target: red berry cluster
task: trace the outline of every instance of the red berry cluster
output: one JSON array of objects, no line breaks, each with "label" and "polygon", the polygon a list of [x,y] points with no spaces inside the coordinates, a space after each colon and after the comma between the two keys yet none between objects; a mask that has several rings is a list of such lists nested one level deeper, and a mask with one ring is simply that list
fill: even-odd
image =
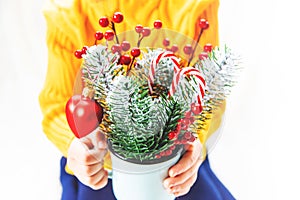
[{"label": "red berry cluster", "polygon": [[203,48],[203,52],[200,53],[199,56],[198,56],[200,60],[203,60],[208,57],[208,54],[212,51],[213,47],[212,44],[208,43],[206,44],[205,44]]},{"label": "red berry cluster", "polygon": [[[139,46],[140,48],[141,40],[142,42],[143,38],[148,37],[151,33],[151,29],[148,27],[143,27],[142,25],[138,24],[135,28],[136,33],[138,33],[139,37],[137,44],[137,47],[132,48],[130,52],[131,56],[133,57],[131,62],[129,62],[130,57],[127,55],[126,54],[121,56],[120,60],[120,64],[130,65],[127,71],[127,73],[129,72],[134,62],[135,58],[139,56],[141,52]],[[155,20],[153,24],[155,29],[160,29],[162,26],[162,22],[159,20]],[[128,62],[124,63],[123,61],[125,56]]]},{"label": "red berry cluster", "polygon": [[[109,27],[110,23],[111,25],[111,30],[106,30],[104,33],[100,31],[96,31],[94,35],[95,40],[95,44],[97,44],[97,41],[99,41],[103,39],[104,38],[108,41],[110,41],[114,39],[116,35],[117,44],[118,42],[119,44],[116,34],[115,23],[120,23],[122,22],[124,18],[121,12],[115,12],[111,20],[107,17],[106,16],[100,17],[99,21],[99,25],[104,28]],[[86,54],[87,47],[86,46],[81,49],[74,52],[75,57],[80,58],[78,59],[82,58],[82,55]],[[113,52],[118,52],[119,50],[119,48],[117,46],[113,46],[112,49]]]},{"label": "red berry cluster", "polygon": [[[205,19],[200,19],[199,23],[198,24],[200,28],[200,32],[198,36],[197,40],[194,47],[191,51],[185,51],[184,50],[185,54],[190,55],[190,56],[188,63],[188,67],[192,60],[197,47],[197,44],[199,44],[201,36],[202,36],[203,32],[209,28],[209,22]],[[211,52],[212,48],[212,45],[210,44],[206,44],[204,47],[204,52],[201,52],[198,56],[199,59],[202,60],[208,56],[208,52]]]},{"label": "red berry cluster", "polygon": [[[139,47],[141,42],[144,38],[149,36],[151,33],[151,29],[148,27],[143,27],[143,26],[139,24],[140,25],[136,25],[135,30],[139,35],[139,38],[137,43],[137,47]],[[159,20],[155,20],[153,24],[154,29],[161,29],[162,27],[162,22]]]},{"label": "red berry cluster", "polygon": [[179,49],[178,45],[177,44],[173,44],[170,48],[169,45],[170,47],[170,42],[169,38],[165,38],[163,41],[163,45],[167,51],[172,51],[170,52],[176,53]]},{"label": "red berry cluster", "polygon": [[88,48],[89,47],[86,46],[82,47],[82,49],[76,50],[74,53],[75,57],[79,59],[83,58],[82,57],[82,55],[86,54],[86,52]]},{"label": "red berry cluster", "polygon": [[188,129],[192,123],[193,124],[195,120],[194,115],[199,115],[202,111],[202,107],[201,105],[196,103],[192,103],[191,105],[191,109],[185,113],[184,118],[180,119],[176,127],[173,131],[169,132],[168,135],[169,140],[173,140],[174,144],[166,150],[156,155],[156,158],[160,158],[164,156],[170,156],[174,150],[175,150],[178,145],[186,145],[190,142],[195,142],[196,138],[192,132],[188,130]]},{"label": "red berry cluster", "polygon": [[[111,20],[107,17],[106,16],[100,17],[99,21],[99,25],[104,28],[108,27],[112,28],[110,30],[106,30],[104,33],[100,31],[98,31],[94,34],[95,40],[95,44],[96,46],[98,40],[99,41],[103,39],[103,37],[107,41],[112,41],[115,37],[116,39],[116,44],[112,45],[111,48],[112,53],[117,53],[121,55],[120,57],[119,64],[125,65],[129,65],[128,71],[129,70],[133,64],[136,57],[140,56],[141,52],[139,48],[140,44],[143,39],[143,38],[148,37],[151,33],[151,29],[148,27],[144,27],[141,25],[136,25],[135,30],[139,35],[139,39],[137,45],[137,47],[133,47],[131,50],[131,46],[129,42],[127,41],[123,41],[120,45],[116,32],[115,23],[121,23],[124,19],[124,15],[120,12],[115,12]],[[85,54],[87,48],[85,47],[84,46],[85,49],[75,51],[75,56],[78,58],[82,58],[82,55]],[[156,29],[160,29],[162,26],[162,22],[159,20],[155,20],[153,24],[155,30]],[[130,50],[130,53],[130,55],[125,52],[129,52],[128,51]]]},{"label": "red berry cluster", "polygon": [[[205,19],[200,19],[199,23],[198,24],[201,30],[198,36],[197,43],[196,41],[194,48],[191,44],[187,44],[183,47],[183,51],[186,55],[190,56],[188,64],[189,65],[194,56],[194,55],[197,45],[199,42],[202,35],[203,31],[209,28],[209,22]],[[170,42],[169,38],[164,38],[163,42],[162,43],[166,50],[171,51],[174,53],[176,53],[179,49],[177,45],[175,44],[173,44],[170,48]],[[208,53],[212,51],[212,45],[208,43],[203,48],[203,52],[200,53],[198,57],[199,57],[200,60],[204,60],[203,59],[208,57]]]},{"label": "red berry cluster", "polygon": [[99,21],[99,25],[104,28],[109,27],[110,23],[111,24],[110,28],[113,30],[107,30],[104,34],[100,32],[96,32],[95,35],[96,42],[98,40],[102,40],[104,35],[104,38],[108,41],[109,41],[113,40],[116,35],[117,44],[118,43],[119,45],[119,42],[116,34],[115,23],[120,23],[122,22],[124,18],[123,14],[119,12],[115,12],[113,15],[112,19],[110,21],[107,16],[100,17]]}]

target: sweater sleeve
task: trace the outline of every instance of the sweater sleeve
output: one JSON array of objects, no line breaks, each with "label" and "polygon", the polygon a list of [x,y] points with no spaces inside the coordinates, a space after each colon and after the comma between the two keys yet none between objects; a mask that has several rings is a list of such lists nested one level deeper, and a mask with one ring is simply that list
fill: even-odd
[{"label": "sweater sleeve", "polygon": [[44,118],[42,124],[44,132],[49,139],[61,152],[66,157],[69,145],[74,137],[68,125],[65,114],[65,105],[67,101],[73,94],[74,81],[80,65],[80,61],[73,56],[73,52],[76,47],[73,41],[76,41],[75,35],[68,35],[68,33],[72,33],[70,18],[65,17],[65,15],[69,15],[67,10],[51,1],[47,6],[47,9],[44,10],[44,13],[47,25],[47,32],[46,39],[48,50],[48,62],[47,73],[44,86],[39,96],[40,105]]}]

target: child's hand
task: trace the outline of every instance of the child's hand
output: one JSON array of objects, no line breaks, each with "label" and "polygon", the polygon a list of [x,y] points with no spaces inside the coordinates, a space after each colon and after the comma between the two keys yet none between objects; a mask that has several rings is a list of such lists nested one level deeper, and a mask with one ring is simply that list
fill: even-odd
[{"label": "child's hand", "polygon": [[181,196],[187,194],[195,182],[197,178],[198,170],[203,160],[201,152],[202,152],[202,146],[199,139],[197,139],[191,144],[189,146],[187,150],[183,156],[176,165],[172,166],[169,170],[169,177],[164,180],[164,185],[167,190],[171,193],[172,193],[176,196]]},{"label": "child's hand", "polygon": [[67,163],[68,167],[72,170],[75,176],[84,184],[90,187],[95,190],[102,188],[107,185],[108,177],[108,173],[103,167],[104,161],[104,157],[107,152],[107,148],[106,139],[104,135],[95,129],[97,138],[96,142],[91,140],[87,138],[84,138],[80,140],[76,138],[72,141],[68,151]]}]

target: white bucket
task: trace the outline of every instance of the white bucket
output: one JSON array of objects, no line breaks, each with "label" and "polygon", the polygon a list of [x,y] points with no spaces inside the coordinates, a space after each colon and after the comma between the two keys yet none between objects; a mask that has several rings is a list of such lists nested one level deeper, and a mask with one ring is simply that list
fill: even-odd
[{"label": "white bucket", "polygon": [[174,200],[175,196],[167,192],[163,185],[163,181],[168,175],[168,169],[172,166],[179,160],[180,156],[180,151],[175,157],[174,157],[169,160],[160,163],[154,164],[137,164],[126,161],[118,157],[111,153],[112,167],[112,178],[113,190],[115,197],[119,200]]}]

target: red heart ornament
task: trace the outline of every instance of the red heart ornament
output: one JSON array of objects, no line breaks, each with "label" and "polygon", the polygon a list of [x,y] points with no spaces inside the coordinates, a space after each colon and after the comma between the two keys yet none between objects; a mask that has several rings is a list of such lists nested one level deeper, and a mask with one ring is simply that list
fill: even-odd
[{"label": "red heart ornament", "polygon": [[66,106],[65,111],[68,123],[72,131],[77,138],[81,138],[87,135],[97,128],[97,126],[101,123],[103,115],[103,110],[101,106],[95,101],[87,97],[85,97],[81,95],[75,95],[70,98],[66,104]]}]

